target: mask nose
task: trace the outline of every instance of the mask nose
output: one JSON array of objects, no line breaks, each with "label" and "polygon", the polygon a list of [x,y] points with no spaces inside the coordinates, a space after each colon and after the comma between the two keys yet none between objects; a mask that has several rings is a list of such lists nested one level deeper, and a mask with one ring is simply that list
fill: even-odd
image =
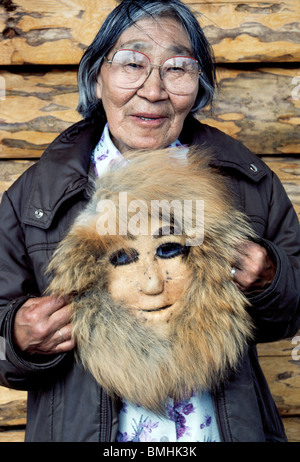
[{"label": "mask nose", "polygon": [[143,293],[147,295],[157,295],[162,293],[164,289],[164,279],[160,269],[159,264],[155,261],[151,262],[144,266],[143,274],[141,274],[140,284],[140,288]]}]

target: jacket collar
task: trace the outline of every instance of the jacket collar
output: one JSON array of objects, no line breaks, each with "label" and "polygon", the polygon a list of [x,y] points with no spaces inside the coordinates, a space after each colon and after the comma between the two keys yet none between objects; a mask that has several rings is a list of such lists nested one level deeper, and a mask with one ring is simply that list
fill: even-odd
[{"label": "jacket collar", "polygon": [[[27,224],[47,229],[50,225],[57,210],[63,202],[77,193],[88,190],[88,182],[91,152],[95,147],[103,131],[106,119],[98,120],[85,119],[73,125],[51,143],[37,163],[28,198],[25,207],[22,221]],[[179,140],[184,144],[200,146],[212,153],[211,165],[222,170],[228,170],[233,169],[240,172],[252,181],[257,182],[266,174],[266,166],[242,144],[215,128],[210,127],[201,123],[192,117],[187,117]]]},{"label": "jacket collar", "polygon": [[25,207],[22,221],[27,224],[47,229],[50,225],[57,210],[63,202],[79,192],[84,191],[88,188],[88,182],[91,153],[98,141],[102,133],[105,121],[93,121],[86,119],[75,124],[65,131],[50,144],[37,163],[28,198]]},{"label": "jacket collar", "polygon": [[240,142],[234,139],[218,129],[201,123],[193,117],[189,116],[186,120],[179,140],[184,144],[199,146],[207,150],[212,156],[210,163],[211,166],[225,171],[234,170],[239,172],[253,182],[259,182],[266,174],[266,165]]}]

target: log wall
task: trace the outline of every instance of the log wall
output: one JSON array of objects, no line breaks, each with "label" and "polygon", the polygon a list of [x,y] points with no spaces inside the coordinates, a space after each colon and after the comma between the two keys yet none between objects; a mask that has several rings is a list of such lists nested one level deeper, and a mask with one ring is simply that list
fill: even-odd
[{"label": "log wall", "polygon": [[[199,115],[199,119],[222,130],[241,141],[257,155],[261,157],[279,176],[297,212],[300,215],[300,0],[247,1],[229,0],[192,0],[186,2],[199,16],[199,20],[213,47],[218,67],[219,87],[213,106],[205,110]],[[80,119],[76,111],[77,101],[77,71],[80,58],[107,15],[116,4],[113,0],[0,0],[0,196],[18,176],[38,159],[48,144],[63,130]],[[281,414],[290,441],[300,441],[300,347],[300,332],[297,337],[259,346],[260,361]],[[0,442],[23,442],[26,423],[26,393],[0,387]]]}]

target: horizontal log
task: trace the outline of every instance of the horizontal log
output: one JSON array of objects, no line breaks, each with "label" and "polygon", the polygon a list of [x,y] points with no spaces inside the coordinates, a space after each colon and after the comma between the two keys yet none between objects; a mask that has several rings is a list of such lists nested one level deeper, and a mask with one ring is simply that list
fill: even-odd
[{"label": "horizontal log", "polygon": [[271,393],[281,415],[300,415],[300,389],[299,385],[300,381],[300,360],[293,360],[293,356],[287,357],[279,357],[281,356],[274,357],[262,356],[260,359],[260,363],[270,388]]},{"label": "horizontal log", "polygon": [[218,73],[219,87],[212,107],[202,111],[198,118],[208,124],[216,127],[241,141],[253,152],[257,154],[291,154],[300,153],[300,101],[293,92],[296,86],[294,77],[299,74],[299,85],[300,83],[300,71],[296,69],[263,68],[250,70],[227,69],[219,66]]},{"label": "horizontal log", "polygon": [[300,180],[300,157],[294,158],[284,157],[271,157],[273,156],[268,157],[262,156],[261,158],[280,178],[282,182],[294,184],[293,183],[299,184]]},{"label": "horizontal log", "polygon": [[0,163],[0,199],[2,195],[19,176],[32,165],[34,164],[34,161],[8,161],[2,160]]},{"label": "horizontal log", "polygon": [[[285,339],[275,342],[260,344],[257,347],[260,363],[270,388],[274,400],[282,416],[300,416],[300,352],[299,348],[300,342],[300,330],[294,337]],[[299,423],[297,419],[295,423],[299,429]],[[295,435],[290,435],[294,442]],[[286,424],[289,421],[285,420]],[[290,426],[288,431],[291,431]]]},{"label": "horizontal log", "polygon": [[300,156],[296,158],[266,157],[262,156],[262,160],[264,160],[267,164],[278,176],[282,182],[289,197],[292,202],[300,220]]},{"label": "horizontal log", "polygon": [[[116,5],[115,0],[108,0],[83,2],[82,0],[57,0],[36,2],[36,0],[7,0],[0,3],[0,65],[31,63],[36,64],[77,64],[84,51],[93,39],[107,15]],[[252,1],[247,3],[224,0],[220,2],[194,0],[185,2],[196,12],[200,13],[199,20],[214,50],[217,62],[296,62],[300,60],[300,46],[299,28],[300,6],[298,0],[277,0],[270,2]]]},{"label": "horizontal log", "polygon": [[16,430],[14,431],[0,431],[0,443],[19,443],[24,442],[25,434],[25,430]]},{"label": "horizontal log", "polygon": [[1,71],[0,75],[5,83],[5,98],[0,103],[0,157],[22,158],[39,157],[46,148],[56,136],[73,123],[81,119],[76,110],[78,100],[77,81],[77,73],[73,71],[54,71],[29,74]]},{"label": "horizontal log", "polygon": [[[218,71],[219,87],[212,109],[206,109],[199,115],[199,119],[210,125],[215,126],[241,141],[256,154],[277,155],[300,153],[300,101],[294,91],[297,86],[294,79],[295,75],[300,75],[300,69],[279,69],[265,68],[250,70],[229,69],[219,66]],[[0,71],[0,80],[5,88],[5,95],[0,101],[0,158],[38,158],[50,142],[67,127],[81,118],[76,111],[78,100],[76,70],[54,70],[32,73]]]},{"label": "horizontal log", "polygon": [[206,35],[213,48],[218,63],[241,62],[286,62],[299,61],[300,44],[300,4],[297,0],[285,1],[281,2],[277,0],[273,2],[252,2],[224,1],[218,2],[208,2],[203,4],[202,1],[195,2],[194,7],[203,14],[200,21]]},{"label": "horizontal log", "polygon": [[300,417],[284,417],[283,419],[283,423],[287,437],[288,441],[292,443],[293,442],[300,442]]},{"label": "horizontal log", "polygon": [[4,388],[6,387],[0,387],[0,427],[4,427],[24,425],[26,424],[26,412],[27,392],[20,391]]},{"label": "horizontal log", "polygon": [[[288,359],[293,358],[293,351],[297,345],[300,341],[300,330],[293,338],[289,338],[274,342],[258,344],[257,349],[259,357],[288,357]],[[295,351],[294,357],[299,357],[299,364],[300,362],[300,351]],[[297,341],[299,336],[299,342]]]},{"label": "horizontal log", "polygon": [[[26,400],[27,396],[27,392],[26,391],[22,391],[10,389],[0,386],[0,406],[1,406],[16,400],[22,401]],[[0,426],[1,428],[1,423]]]}]

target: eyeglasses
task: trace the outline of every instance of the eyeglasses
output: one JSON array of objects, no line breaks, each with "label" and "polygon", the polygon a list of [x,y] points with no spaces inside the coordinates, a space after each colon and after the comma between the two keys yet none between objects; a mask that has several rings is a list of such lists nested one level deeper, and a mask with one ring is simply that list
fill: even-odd
[{"label": "eyeglasses", "polygon": [[165,89],[169,92],[178,95],[188,95],[194,92],[197,86],[199,76],[202,72],[199,67],[198,61],[192,57],[180,56],[175,56],[167,59],[160,65],[151,64],[150,58],[142,52],[126,49],[121,49],[114,54],[111,60],[105,59],[110,65],[113,72],[112,76],[116,87],[123,89],[137,89],[142,86],[149,76],[153,68],[159,69],[160,78],[163,82]]}]

